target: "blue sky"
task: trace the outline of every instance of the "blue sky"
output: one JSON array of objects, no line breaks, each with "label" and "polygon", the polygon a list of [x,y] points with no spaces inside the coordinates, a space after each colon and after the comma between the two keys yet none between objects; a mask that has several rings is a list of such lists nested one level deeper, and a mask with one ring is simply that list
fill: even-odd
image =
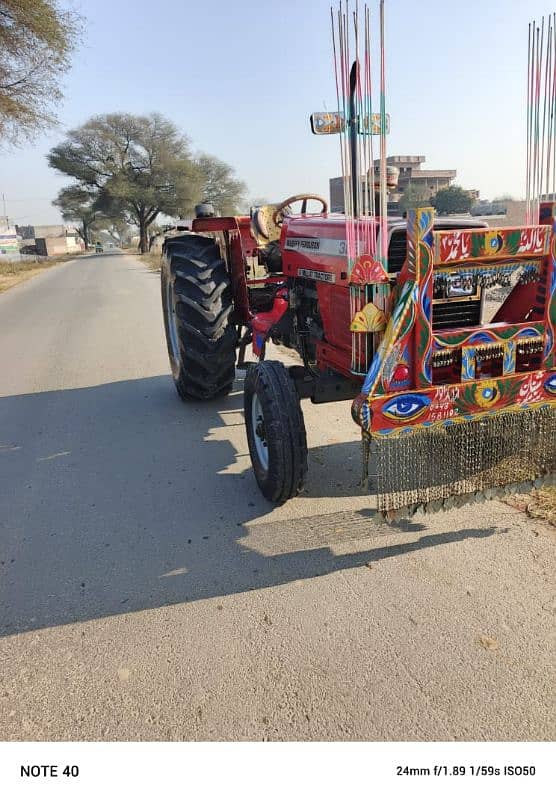
[{"label": "blue sky", "polygon": [[[212,153],[230,163],[248,186],[250,197],[263,195],[274,201],[305,190],[328,195],[328,178],[340,174],[339,145],[336,137],[313,137],[307,120],[310,111],[335,107],[328,0],[245,0],[201,2],[192,0],[64,0],[64,5],[76,7],[87,19],[84,41],[65,80],[65,102],[59,110],[62,125],[32,145],[0,154],[0,192],[6,195],[9,215],[21,224],[57,222],[60,218],[50,202],[67,180],[54,174],[46,164],[45,153],[62,138],[65,129],[77,126],[94,114],[116,111],[139,113],[158,111],[170,118],[190,137],[192,149]],[[527,41],[528,22],[554,10],[547,0],[467,0],[461,3],[450,0],[387,0],[387,108],[392,120],[389,154],[425,154],[428,168],[457,168],[459,184],[479,190],[486,199],[502,193],[524,196]]]}]

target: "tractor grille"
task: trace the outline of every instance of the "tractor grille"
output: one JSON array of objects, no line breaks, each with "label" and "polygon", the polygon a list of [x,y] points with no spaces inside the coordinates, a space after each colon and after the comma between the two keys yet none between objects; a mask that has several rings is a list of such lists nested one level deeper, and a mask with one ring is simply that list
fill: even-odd
[{"label": "tractor grille", "polygon": [[481,323],[481,299],[473,300],[453,301],[433,303],[433,329],[438,330],[461,327],[479,326]]},{"label": "tractor grille", "polygon": [[404,230],[393,232],[390,240],[388,256],[388,272],[395,273],[401,271],[407,255],[407,246],[406,231]]},{"label": "tractor grille", "polygon": [[[452,328],[477,326],[481,324],[481,300],[455,300],[433,303],[433,327],[437,330]],[[391,274],[401,271],[407,256],[407,242],[406,229],[393,231],[390,239],[388,259],[388,269]]]}]

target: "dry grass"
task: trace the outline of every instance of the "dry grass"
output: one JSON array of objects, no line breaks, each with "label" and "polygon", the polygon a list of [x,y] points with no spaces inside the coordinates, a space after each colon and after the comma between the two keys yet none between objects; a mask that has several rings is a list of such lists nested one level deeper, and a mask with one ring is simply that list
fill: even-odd
[{"label": "dry grass", "polygon": [[0,259],[0,293],[5,291],[20,283],[28,280],[36,275],[57,264],[76,258],[78,254],[57,256],[38,261],[33,260],[19,261],[11,261]]},{"label": "dry grass", "polygon": [[532,518],[541,519],[545,520],[556,527],[556,487],[546,487],[538,490],[534,490],[529,494],[521,494],[513,496],[508,499],[509,504],[525,513]]},{"label": "dry grass", "polygon": [[532,498],[527,507],[527,512],[530,516],[545,519],[556,527],[556,487],[547,487],[533,492]]},{"label": "dry grass", "polygon": [[138,258],[138,260],[145,264],[147,268],[155,272],[160,272],[161,254],[149,253],[144,254],[136,253],[138,254],[133,253],[134,256]]}]

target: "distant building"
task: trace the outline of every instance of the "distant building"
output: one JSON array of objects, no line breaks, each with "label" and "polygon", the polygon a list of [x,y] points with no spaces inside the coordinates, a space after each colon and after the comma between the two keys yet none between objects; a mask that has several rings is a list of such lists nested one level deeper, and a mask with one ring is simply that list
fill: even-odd
[{"label": "distant building", "polygon": [[84,248],[75,229],[62,225],[28,225],[24,226],[17,226],[17,233],[21,238],[26,252],[31,252],[43,256],[61,255],[81,252]]},{"label": "distant building", "polygon": [[[389,195],[388,209],[389,213],[396,213],[398,209],[398,202],[405,191],[410,185],[426,197],[432,196],[442,189],[449,187],[457,174],[457,170],[434,170],[422,169],[422,164],[426,161],[425,156],[417,155],[397,155],[387,157],[387,165],[396,168],[399,172],[397,189],[393,190]],[[330,201],[331,211],[343,212],[344,208],[343,189],[343,177],[330,178]],[[472,198],[477,199],[479,195],[479,191],[471,190]],[[375,174],[380,162],[375,160]],[[362,183],[366,179],[362,175]]]},{"label": "distant building", "polygon": [[502,226],[517,227],[524,225],[526,222],[526,201],[520,200],[504,200],[504,201],[490,203],[486,202],[478,204],[471,209],[471,214],[480,218],[487,222],[490,227]]},{"label": "distant building", "polygon": [[41,238],[58,237],[65,236],[67,232],[67,227],[63,225],[41,225],[37,226],[29,225],[23,225],[21,226],[17,226],[18,234],[26,241]]},{"label": "distant building", "polygon": [[7,217],[0,217],[0,258],[3,259],[19,258],[19,243],[16,228],[10,226],[9,221]]},{"label": "distant building", "polygon": [[[447,188],[455,178],[457,174],[457,170],[434,170],[422,169],[421,165],[426,161],[425,156],[389,156],[386,163],[399,169],[398,190],[400,194],[410,185],[426,194],[435,195],[440,189]],[[376,160],[375,166],[380,163]]]},{"label": "distant building", "polygon": [[81,252],[83,248],[76,240],[76,236],[57,236],[53,237],[41,237],[35,238],[36,255],[47,256],[63,255]]}]

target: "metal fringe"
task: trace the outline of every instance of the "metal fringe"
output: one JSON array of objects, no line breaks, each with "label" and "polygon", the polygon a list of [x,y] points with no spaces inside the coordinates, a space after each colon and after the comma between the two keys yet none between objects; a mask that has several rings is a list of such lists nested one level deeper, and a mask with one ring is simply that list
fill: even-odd
[{"label": "metal fringe", "polygon": [[553,481],[556,473],[556,405],[549,405],[483,416],[463,422],[426,429],[420,428],[382,439],[375,440],[378,512],[390,521],[410,516],[419,510],[430,512],[449,509],[466,503],[492,499],[500,495],[527,491]]}]

